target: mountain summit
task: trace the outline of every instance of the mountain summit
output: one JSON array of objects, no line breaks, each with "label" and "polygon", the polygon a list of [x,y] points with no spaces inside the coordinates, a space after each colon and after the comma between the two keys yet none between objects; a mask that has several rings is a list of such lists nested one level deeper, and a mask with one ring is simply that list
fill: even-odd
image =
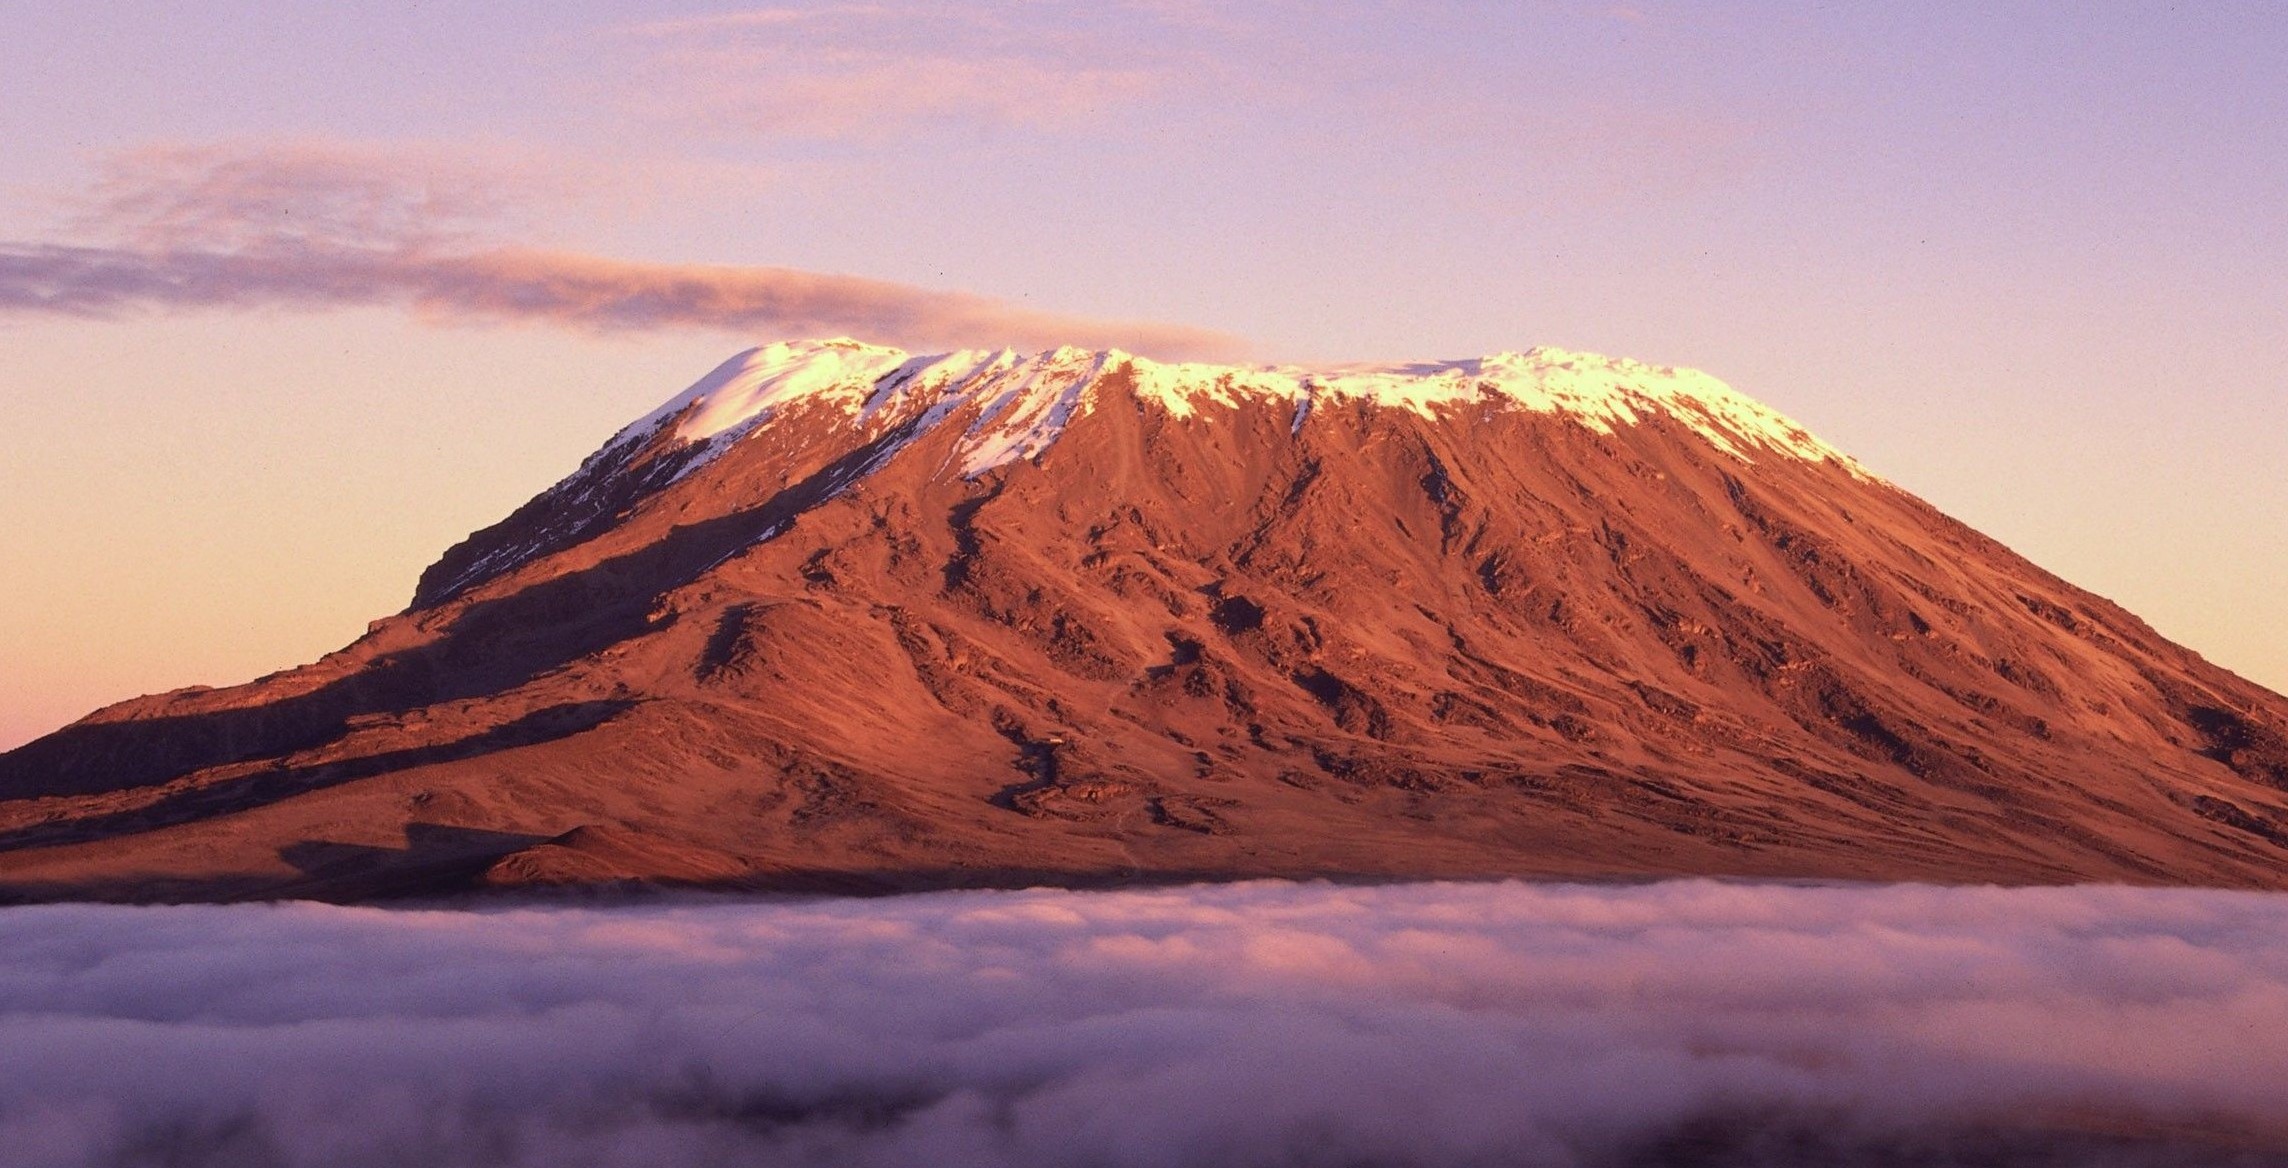
[{"label": "mountain summit", "polygon": [[1701,373],[1547,349],[1446,363],[1310,368],[1159,364],[1116,351],[908,353],[836,339],[742,353],[609,441],[576,471],[423,572],[411,607],[320,662],[228,689],[193,689],[119,704],[0,758],[0,892],[20,898],[359,897],[634,881],[706,887],[870,889],[1261,876],[1406,877],[1714,875],[2288,887],[2288,700],[2233,676],[1883,481],[1779,414]]}]

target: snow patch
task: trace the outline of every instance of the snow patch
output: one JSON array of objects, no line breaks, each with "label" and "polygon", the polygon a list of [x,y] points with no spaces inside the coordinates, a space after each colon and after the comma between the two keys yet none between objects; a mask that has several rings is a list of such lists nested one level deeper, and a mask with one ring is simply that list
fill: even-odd
[{"label": "snow patch", "polygon": [[1750,462],[1759,450],[1817,462],[1833,461],[1857,477],[1874,478],[1853,459],[1815,437],[1794,421],[1702,372],[1544,347],[1465,360],[1420,363],[1234,367],[1202,364],[1163,364],[1121,355],[1134,372],[1138,395],[1184,418],[1206,403],[1234,408],[1244,398],[1289,400],[1297,403],[1291,433],[1298,433],[1316,401],[1358,401],[1432,417],[1452,407],[1498,403],[1565,417],[1599,433],[1662,416],[1682,424],[1729,455]]},{"label": "snow patch", "polygon": [[822,401],[856,411],[865,405],[878,382],[912,360],[900,350],[839,338],[820,341],[781,342],[748,350],[731,358],[684,391],[615,436],[606,450],[628,443],[640,444],[665,432],[679,444],[703,447],[685,462],[675,477],[680,480],[707,464],[781,410],[797,402]]},{"label": "snow patch", "polygon": [[731,359],[630,429],[647,430],[672,417],[677,437],[688,442],[706,441],[751,423],[787,403],[812,398],[864,400],[864,395],[878,379],[910,360],[904,352],[843,338],[821,341],[784,342],[751,349]]},{"label": "snow patch", "polygon": [[966,479],[1021,458],[1035,457],[1055,441],[1076,414],[1089,404],[1088,395],[1117,354],[1065,347],[1019,363],[974,390],[979,396],[991,391],[963,444],[961,472]]}]

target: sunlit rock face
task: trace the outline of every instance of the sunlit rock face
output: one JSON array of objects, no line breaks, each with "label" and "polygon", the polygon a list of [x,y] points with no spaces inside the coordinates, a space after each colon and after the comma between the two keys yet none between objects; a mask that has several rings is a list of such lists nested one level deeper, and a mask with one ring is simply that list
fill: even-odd
[{"label": "sunlit rock face", "polygon": [[833,339],[744,352],[609,440],[571,475],[423,572],[411,607],[320,662],[232,689],[186,691],[117,705],[0,759],[0,886],[16,897],[327,898],[638,881],[708,887],[865,889],[1275,876],[1445,877],[1705,874],[2042,883],[2094,880],[2260,887],[2288,884],[2288,706],[1896,489],[1779,414],[1701,373],[1546,349],[1457,361],[1331,368],[1162,365],[1115,351],[909,353]]}]

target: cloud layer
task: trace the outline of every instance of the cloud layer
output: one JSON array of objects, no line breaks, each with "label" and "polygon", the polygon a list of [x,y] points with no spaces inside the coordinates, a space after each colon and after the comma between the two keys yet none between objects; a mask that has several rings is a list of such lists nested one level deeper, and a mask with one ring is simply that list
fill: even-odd
[{"label": "cloud layer", "polygon": [[310,308],[402,304],[439,323],[538,322],[598,331],[703,328],[767,337],[851,336],[919,348],[1115,346],[1157,356],[1231,357],[1243,347],[1228,334],[1174,325],[1106,320],[1027,310],[985,297],[848,276],[778,268],[632,262],[564,252],[514,249],[445,253],[314,245],[274,246],[235,252],[164,251],[60,245],[0,246],[0,311],[106,315],[140,309],[286,306]]},{"label": "cloud layer", "polygon": [[1042,312],[967,293],[788,268],[640,262],[487,242],[535,181],[447,156],[307,145],[154,148],[113,159],[75,217],[72,239],[0,243],[0,315],[55,314],[106,316],[141,310],[402,305],[438,322],[535,322],[595,331],[698,328],[764,338],[846,335],[917,348],[1115,346],[1165,358],[1230,358],[1243,350],[1237,338],[1207,329]]},{"label": "cloud layer", "polygon": [[18,1165],[659,1165],[749,1163],[904,1165],[1284,1165],[2279,1164],[2288,1145],[2288,897],[2197,892],[1773,887],[1687,882],[1642,887],[1245,885],[1111,893],[961,893],[883,900],[409,912],[321,907],[21,908],[0,912],[0,1143]]}]

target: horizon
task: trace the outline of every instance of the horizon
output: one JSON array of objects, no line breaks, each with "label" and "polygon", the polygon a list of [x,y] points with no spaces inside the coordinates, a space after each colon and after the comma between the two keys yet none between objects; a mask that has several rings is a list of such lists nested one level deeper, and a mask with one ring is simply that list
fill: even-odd
[{"label": "horizon", "polygon": [[2036,6],[1812,13],[1786,6],[1552,5],[1526,9],[1242,6],[572,5],[544,12],[352,9],[321,18],[245,3],[100,14],[29,3],[4,10],[0,266],[0,547],[11,572],[0,628],[0,750],[119,700],[188,685],[230,685],[316,659],[403,605],[424,565],[572,470],[588,451],[751,340],[841,331],[920,350],[945,341],[1124,343],[1146,354],[1343,363],[1556,347],[1702,370],[1791,417],[1890,481],[2261,686],[2288,690],[2288,426],[2287,82],[2275,68],[2288,22],[2259,7],[2178,13],[2136,5],[2058,22]]}]

